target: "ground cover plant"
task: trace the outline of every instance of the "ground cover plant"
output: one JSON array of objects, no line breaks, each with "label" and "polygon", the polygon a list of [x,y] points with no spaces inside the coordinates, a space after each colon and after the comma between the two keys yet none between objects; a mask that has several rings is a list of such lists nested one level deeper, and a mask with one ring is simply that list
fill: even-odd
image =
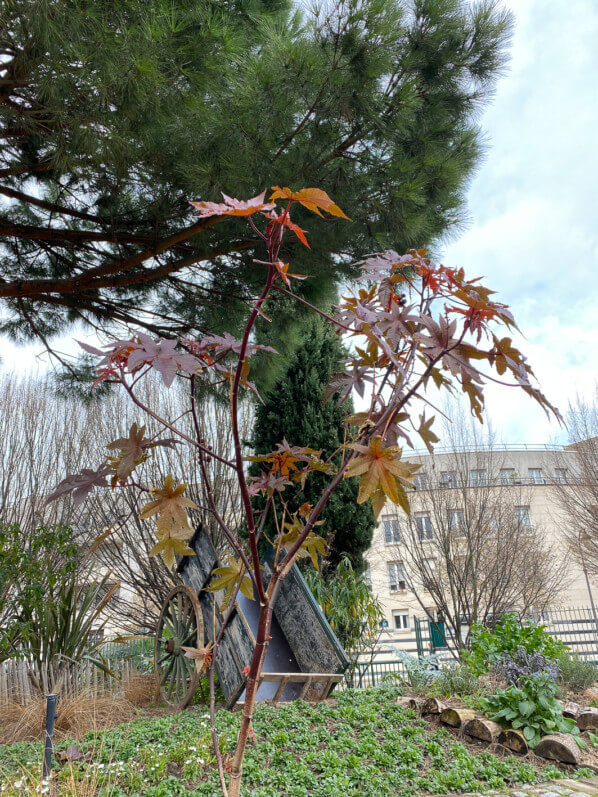
[{"label": "ground cover plant", "polygon": [[557,663],[559,671],[559,681],[565,689],[571,690],[572,692],[579,693],[592,686],[598,681],[598,667],[592,662],[580,658],[578,654],[569,655],[563,654],[559,656]]},{"label": "ground cover plant", "polygon": [[480,702],[482,708],[489,718],[502,724],[521,730],[530,747],[537,746],[543,735],[558,732],[579,735],[579,730],[574,720],[563,717],[561,705],[556,698],[558,686],[554,679],[546,672],[519,677],[517,684],[512,684],[504,690],[498,690],[495,694],[482,698]]},{"label": "ground cover plant", "polygon": [[[98,467],[65,477],[49,500],[71,494],[81,502],[93,488],[131,487],[149,498],[138,517],[155,520],[157,542],[149,556],[161,555],[168,568],[175,566],[176,556],[195,555],[186,542],[194,535],[186,510],[196,506],[186,495],[185,470],[175,478],[170,472],[160,487],[142,483],[142,466],[157,446],[188,445],[190,462],[198,460],[207,495],[207,506],[200,508],[215,518],[230,549],[228,562],[215,569],[208,591],[224,593],[218,608],[223,618],[219,632],[207,630],[212,639],[183,647],[188,657],[181,665],[210,673],[212,737],[223,794],[238,797],[260,676],[269,640],[273,609],[283,581],[299,558],[309,558],[316,568],[327,547],[320,530],[322,511],[345,478],[359,478],[357,504],[370,501],[376,517],[388,499],[410,514],[408,491],[420,466],[403,458],[403,448],[420,438],[431,451],[437,439],[425,390],[432,381],[440,390],[463,392],[469,399],[472,413],[481,421],[486,381],[519,386],[547,411],[561,416],[532,382],[533,370],[506,334],[517,326],[507,306],[490,298],[494,293],[458,269],[434,264],[423,249],[400,255],[392,250],[373,255],[360,262],[360,286],[342,298],[334,318],[293,293],[293,285],[307,276],[293,271],[281,248],[287,231],[309,248],[306,232],[296,221],[307,210],[336,224],[351,221],[324,191],[273,186],[268,200],[265,192],[246,201],[223,195],[223,202],[191,202],[202,220],[227,217],[245,220],[265,251],[264,259],[254,259],[257,272],[263,275],[261,290],[250,304],[242,337],[210,335],[200,338],[157,339],[133,329],[129,338],[109,341],[102,349],[82,344],[86,351],[99,359],[96,385],[107,381],[120,385],[140,411],[158,421],[167,437],[146,437],[144,424],[134,422],[127,435],[106,444],[109,454]],[[368,400],[369,410],[346,417],[347,435],[340,450],[325,458],[307,442],[291,445],[283,438],[269,454],[249,455],[239,433],[239,403],[242,390],[257,392],[249,377],[251,356],[257,352],[276,354],[268,344],[254,342],[258,317],[269,322],[268,309],[281,297],[299,302],[329,321],[350,343],[341,371],[329,382],[328,399],[344,403],[354,390]],[[214,715],[214,666],[239,592],[259,602],[254,651],[246,670],[245,696],[236,747],[227,771],[219,748]],[[234,456],[229,459],[216,453],[205,440],[196,406],[197,386],[228,389]],[[194,437],[179,429],[176,418],[164,418],[139,396],[138,383],[154,370],[169,388],[177,377],[187,387]],[[214,459],[226,466],[237,487],[243,523],[236,529],[222,519],[211,486],[209,463]],[[326,474],[325,486],[314,505],[307,502],[292,513],[284,502],[284,489],[295,481],[304,484],[312,474]],[[274,551],[271,576],[264,577],[260,555],[262,534]],[[276,536],[267,537],[264,526],[270,512],[276,517]],[[260,474],[247,477],[247,461],[259,464]],[[252,497],[262,496],[264,508],[256,513]]]},{"label": "ground cover plant", "polygon": [[506,654],[515,655],[520,647],[527,654],[539,653],[547,660],[554,662],[561,656],[567,653],[568,649],[560,640],[547,633],[544,625],[533,623],[522,623],[514,612],[502,616],[493,629],[480,625],[473,626],[471,630],[471,650],[464,653],[464,659],[472,672],[481,675],[498,665]]},{"label": "ground cover plant", "polygon": [[[255,710],[253,728],[255,736],[246,753],[243,793],[259,797],[347,794],[356,797],[379,797],[390,794],[405,797],[428,792],[439,794],[487,791],[561,776],[555,766],[538,767],[514,757],[498,758],[486,751],[480,752],[456,740],[446,729],[431,727],[412,712],[395,704],[399,688],[388,686],[341,693],[328,704],[311,705],[301,701],[275,708],[259,704]],[[210,797],[218,791],[219,780],[211,745],[209,718],[205,708],[162,717],[141,719],[115,729],[91,733],[78,742],[66,739],[57,745],[58,762],[55,779],[61,794],[82,794],[84,784],[91,784],[105,797],[134,794],[162,797],[185,794],[197,797]],[[0,774],[2,793],[10,797],[34,792],[39,783],[40,742],[0,746]],[[230,760],[241,719],[240,714],[220,711],[215,715],[219,744],[226,763]]]}]

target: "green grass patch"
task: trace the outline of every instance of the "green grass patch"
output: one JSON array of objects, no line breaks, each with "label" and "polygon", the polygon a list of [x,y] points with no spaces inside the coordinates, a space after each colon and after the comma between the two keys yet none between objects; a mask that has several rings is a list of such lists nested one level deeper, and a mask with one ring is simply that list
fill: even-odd
[{"label": "green grass patch", "polygon": [[[351,797],[398,795],[402,797],[424,793],[481,792],[555,777],[558,771],[552,766],[539,773],[532,765],[514,757],[500,759],[487,752],[473,754],[467,746],[456,741],[444,728],[435,729],[395,703],[399,689],[388,686],[339,693],[335,705],[311,705],[301,701],[275,708],[259,705],[254,714],[255,741],[248,744],[244,770],[244,793],[258,797],[311,795],[325,797],[335,794]],[[76,744],[84,759],[56,764],[55,780],[60,786],[60,795],[97,794],[102,797],[191,795],[210,797],[218,794],[218,781],[211,745],[208,718],[204,709],[156,718],[136,720],[118,728],[90,734]],[[7,796],[39,793],[39,763],[41,759],[41,744],[22,743],[0,746],[0,771],[1,793]],[[219,711],[217,721],[220,746],[225,755],[232,753],[241,714]],[[57,755],[74,743],[64,739],[56,745]]]}]

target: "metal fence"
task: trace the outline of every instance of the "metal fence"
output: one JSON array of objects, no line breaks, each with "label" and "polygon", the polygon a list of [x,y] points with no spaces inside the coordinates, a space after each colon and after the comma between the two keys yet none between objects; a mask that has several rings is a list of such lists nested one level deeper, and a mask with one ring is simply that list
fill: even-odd
[{"label": "metal fence", "polygon": [[[415,637],[404,637],[399,640],[392,640],[393,644],[382,643],[376,651],[372,660],[359,662],[357,667],[346,673],[344,688],[357,688],[377,685],[385,678],[391,677],[406,672],[405,664],[401,659],[391,658],[392,647],[400,647],[406,653],[422,658],[435,653],[438,657],[437,666],[441,668],[457,660],[456,647],[448,629],[444,625],[431,621],[427,618],[414,618]],[[573,655],[598,664],[598,614],[590,607],[552,609],[529,619],[544,626],[547,632],[564,643]]]},{"label": "metal fence", "polygon": [[593,608],[587,607],[552,609],[545,613],[539,620],[546,628],[547,632],[559,639],[570,648],[573,654],[577,654],[582,658],[598,663],[598,617]]},{"label": "metal fence", "polygon": [[355,669],[348,671],[345,676],[344,686],[347,688],[363,688],[377,685],[385,678],[391,677],[406,671],[405,665],[403,661],[390,659],[390,660],[367,662],[362,662],[358,663]]}]

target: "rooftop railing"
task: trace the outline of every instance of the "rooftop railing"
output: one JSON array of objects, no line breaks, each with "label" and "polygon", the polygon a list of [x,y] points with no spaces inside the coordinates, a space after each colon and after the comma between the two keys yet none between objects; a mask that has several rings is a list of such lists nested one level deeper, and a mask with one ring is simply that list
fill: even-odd
[{"label": "rooftop railing", "polygon": [[[557,444],[537,443],[539,444],[527,443],[510,444],[508,443],[493,443],[492,445],[476,444],[460,446],[459,445],[441,446],[435,446],[434,450],[434,454],[459,453],[485,453],[492,454],[499,451],[536,451],[559,452],[573,453],[565,445]],[[410,455],[433,457],[426,448],[419,448],[409,451]]]}]

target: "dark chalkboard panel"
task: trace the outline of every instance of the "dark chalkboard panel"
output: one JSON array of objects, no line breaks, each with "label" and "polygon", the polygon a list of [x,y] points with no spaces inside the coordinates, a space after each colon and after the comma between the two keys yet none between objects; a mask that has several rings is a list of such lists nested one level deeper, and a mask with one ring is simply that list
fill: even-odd
[{"label": "dark chalkboard panel", "polygon": [[[306,584],[298,568],[294,566],[282,583],[274,609],[270,642],[264,664],[264,673],[343,673],[349,662],[343,649]],[[255,643],[259,605],[240,595],[218,650],[215,667],[229,708],[237,701],[244,691],[245,679],[243,669],[250,663]],[[206,639],[214,639],[221,627],[222,617],[219,611],[222,593],[207,593],[204,588],[209,582],[213,569],[218,566],[218,560],[208,536],[199,527],[189,544],[197,555],[182,558],[178,566],[183,581],[198,594],[202,610]],[[289,679],[278,699],[291,700],[306,692],[301,684]],[[272,699],[278,692],[278,684],[269,681],[261,684],[258,693],[258,700]],[[266,558],[263,571],[266,581],[271,576],[273,556],[271,551]],[[313,685],[311,697],[324,696],[326,691],[325,684]]]},{"label": "dark chalkboard panel", "polygon": [[[301,672],[310,673],[343,673],[349,665],[349,661],[344,650],[318,605],[299,570],[295,564],[281,584],[280,591],[274,607],[274,615],[294,654]],[[269,552],[264,565],[264,573],[269,577],[271,573],[271,564],[273,560],[273,552]]]}]

